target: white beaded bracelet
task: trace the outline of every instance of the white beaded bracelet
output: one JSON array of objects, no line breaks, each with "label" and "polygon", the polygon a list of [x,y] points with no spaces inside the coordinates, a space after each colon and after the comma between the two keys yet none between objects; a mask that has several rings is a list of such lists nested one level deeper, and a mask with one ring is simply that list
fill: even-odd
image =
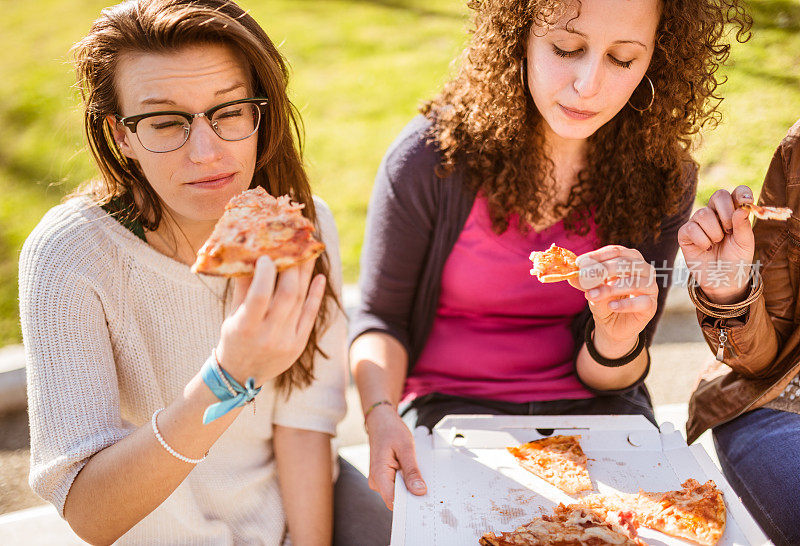
[{"label": "white beaded bracelet", "polygon": [[205,460],[207,453],[201,459],[192,459],[180,454],[171,447],[167,443],[163,438],[160,433],[157,426],[157,415],[165,408],[160,408],[153,413],[151,421],[153,433],[158,441],[166,451],[176,458],[184,462],[191,464],[197,464]]}]

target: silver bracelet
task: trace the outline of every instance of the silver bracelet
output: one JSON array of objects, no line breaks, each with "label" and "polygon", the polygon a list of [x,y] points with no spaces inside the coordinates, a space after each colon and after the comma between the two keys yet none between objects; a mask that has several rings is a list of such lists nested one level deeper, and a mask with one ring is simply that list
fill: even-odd
[{"label": "silver bracelet", "polygon": [[207,457],[207,453],[201,459],[192,459],[180,454],[171,447],[167,443],[163,438],[160,433],[157,426],[157,415],[165,408],[160,408],[153,413],[151,421],[153,433],[160,444],[169,454],[182,461],[191,464],[197,464],[203,461]]}]

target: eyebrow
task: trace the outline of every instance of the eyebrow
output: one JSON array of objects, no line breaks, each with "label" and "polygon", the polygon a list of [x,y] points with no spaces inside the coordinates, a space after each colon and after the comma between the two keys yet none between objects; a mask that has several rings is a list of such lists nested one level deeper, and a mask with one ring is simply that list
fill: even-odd
[{"label": "eyebrow", "polygon": [[[617,40],[611,43],[614,44],[635,44],[640,46],[647,50],[648,48],[645,44],[637,40]],[[570,29],[566,27],[556,27],[555,30],[562,30],[570,33],[579,35],[585,38],[589,38],[586,34],[574,29]]]},{"label": "eyebrow", "polygon": [[[141,105],[156,105],[163,104],[175,106],[176,102],[169,99],[153,97],[141,101]],[[231,92],[240,88],[246,87],[245,84],[240,82],[233,85],[229,87],[215,92],[215,96],[225,95]]]}]

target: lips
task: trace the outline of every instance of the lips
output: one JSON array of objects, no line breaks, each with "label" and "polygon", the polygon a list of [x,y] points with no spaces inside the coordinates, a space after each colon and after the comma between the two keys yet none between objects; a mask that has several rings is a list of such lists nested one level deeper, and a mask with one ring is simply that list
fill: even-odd
[{"label": "lips", "polygon": [[232,181],[235,173],[221,173],[199,179],[186,183],[190,186],[202,188],[213,188],[222,187]]},{"label": "lips", "polygon": [[569,117],[573,119],[583,120],[591,118],[597,115],[598,112],[581,110],[567,107],[559,103],[559,107],[561,108],[562,112]]}]

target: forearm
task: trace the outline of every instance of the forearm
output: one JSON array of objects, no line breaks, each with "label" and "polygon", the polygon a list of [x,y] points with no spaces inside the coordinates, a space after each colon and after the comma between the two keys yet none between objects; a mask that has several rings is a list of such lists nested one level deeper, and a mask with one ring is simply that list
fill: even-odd
[{"label": "forearm", "polygon": [[350,351],[351,370],[361,398],[362,408],[366,409],[376,402],[387,399],[396,407],[400,400],[405,382],[408,358],[405,349],[393,336],[380,332],[371,332],[360,336],[353,342]]},{"label": "forearm", "polygon": [[328,434],[274,425],[273,442],[283,505],[286,515],[292,544],[297,546],[330,544],[332,539],[333,517],[333,481],[331,443],[331,438]]},{"label": "forearm", "polygon": [[[589,353],[584,343],[577,357],[576,366],[577,374],[586,385],[598,390],[616,390],[625,388],[633,384],[645,373],[649,360],[648,350],[644,349],[636,358],[629,363],[618,367],[611,367],[605,366],[595,361]],[[613,341],[594,336],[593,342],[597,351],[604,357],[610,359],[620,358],[631,352],[636,345],[638,337],[633,340]]]},{"label": "forearm", "polygon": [[[80,537],[91,543],[112,543],[161,504],[180,484],[195,466],[171,456],[156,440],[149,422],[122,440],[95,454],[78,474],[71,487],[65,502],[64,515],[69,524]],[[218,401],[198,374],[187,385],[181,397],[164,409],[158,416],[158,428],[165,441],[178,453],[193,459],[201,458],[229,426],[242,409],[236,409],[207,425],[203,425],[202,417],[206,407]]]}]

